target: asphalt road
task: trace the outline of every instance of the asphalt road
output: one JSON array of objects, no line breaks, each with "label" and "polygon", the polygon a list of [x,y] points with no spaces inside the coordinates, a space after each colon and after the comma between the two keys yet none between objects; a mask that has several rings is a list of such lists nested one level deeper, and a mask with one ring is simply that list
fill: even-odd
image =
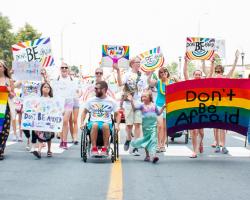
[{"label": "asphalt road", "polygon": [[[119,161],[114,164],[111,163],[109,159],[88,159],[87,163],[83,162],[80,157],[80,145],[72,145],[67,151],[62,151],[58,148],[58,144],[53,144],[53,158],[47,158],[44,152],[42,159],[39,160],[30,153],[25,150],[25,141],[22,143],[13,143],[9,141],[6,150],[6,159],[0,162],[0,200],[45,200],[49,199],[58,200],[90,200],[113,199],[136,200],[144,199],[148,200],[155,199],[173,200],[184,199],[200,200],[205,199],[221,200],[225,199],[230,200],[249,199],[250,193],[249,185],[250,181],[250,152],[249,148],[244,148],[244,137],[234,133],[229,133],[227,139],[227,144],[231,153],[227,155],[219,153],[217,155],[209,145],[214,141],[210,130],[205,130],[204,153],[196,159],[189,158],[192,149],[190,139],[188,144],[184,144],[184,137],[177,138],[174,143],[169,144],[166,154],[160,154],[160,160],[158,164],[147,163],[143,161],[144,157],[144,153],[141,149],[141,156],[134,156],[122,150],[123,148],[122,144],[120,146],[121,153]],[[120,133],[122,143],[124,142],[124,129]],[[58,139],[54,139],[53,143],[58,143]]]}]

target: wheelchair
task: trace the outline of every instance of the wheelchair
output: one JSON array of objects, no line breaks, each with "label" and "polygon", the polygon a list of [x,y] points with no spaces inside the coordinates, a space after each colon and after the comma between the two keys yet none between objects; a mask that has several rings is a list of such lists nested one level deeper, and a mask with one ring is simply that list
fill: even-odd
[{"label": "wheelchair", "polygon": [[[91,143],[90,134],[91,130],[88,129],[87,126],[86,124],[82,131],[81,136],[81,156],[82,160],[86,163],[88,158],[90,157],[99,158],[106,158],[107,156],[100,155],[92,156],[91,155]],[[118,133],[115,129],[115,127],[114,120],[112,120],[112,129],[110,133],[109,145],[107,149],[109,155],[112,163],[113,163],[119,159],[119,142]],[[97,147],[99,151],[102,146],[103,146],[103,137],[102,130],[100,130],[98,131],[97,142]]]}]

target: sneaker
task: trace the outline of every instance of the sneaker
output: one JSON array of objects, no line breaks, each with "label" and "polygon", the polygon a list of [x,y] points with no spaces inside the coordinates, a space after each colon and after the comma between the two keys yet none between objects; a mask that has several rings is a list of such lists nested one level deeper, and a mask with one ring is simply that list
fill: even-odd
[{"label": "sneaker", "polygon": [[222,153],[224,154],[228,154],[229,151],[228,150],[226,147],[222,147]]},{"label": "sneaker", "polygon": [[108,156],[108,153],[107,148],[103,147],[101,149],[100,155],[103,156]]},{"label": "sneaker", "polygon": [[154,164],[159,161],[159,157],[155,156],[153,159],[153,161],[152,161]]},{"label": "sneaker", "polygon": [[135,156],[140,156],[140,154],[137,148],[135,148],[132,150],[132,154]]},{"label": "sneaker", "polygon": [[12,141],[17,141],[17,136],[15,135],[12,136]]},{"label": "sneaker", "polygon": [[63,148],[64,144],[63,142],[60,142],[59,148]]},{"label": "sneaker", "polygon": [[131,141],[130,140],[126,140],[124,146],[124,151],[128,151],[130,144]]},{"label": "sneaker", "polygon": [[33,155],[37,157],[39,159],[41,159],[41,153],[37,151],[33,151]]},{"label": "sneaker", "polygon": [[218,153],[220,152],[220,146],[216,146],[215,149],[216,150],[213,152]]},{"label": "sneaker", "polygon": [[63,142],[63,147],[62,148],[66,150],[68,150],[67,142]]},{"label": "sneaker", "polygon": [[26,148],[27,151],[31,151],[29,150],[31,149],[29,145],[27,145]]},{"label": "sneaker", "polygon": [[92,147],[91,152],[92,156],[98,156],[99,154],[97,147]]},{"label": "sneaker", "polygon": [[166,152],[166,150],[165,146],[164,146],[160,148],[161,153],[162,152]]},{"label": "sneaker", "polygon": [[19,142],[23,142],[23,141],[22,137],[18,137],[17,141]]},{"label": "sneaker", "polygon": [[144,159],[145,162],[150,162],[150,156],[146,156]]},{"label": "sneaker", "polygon": [[79,142],[78,141],[74,141],[73,143],[74,145],[78,145]]}]

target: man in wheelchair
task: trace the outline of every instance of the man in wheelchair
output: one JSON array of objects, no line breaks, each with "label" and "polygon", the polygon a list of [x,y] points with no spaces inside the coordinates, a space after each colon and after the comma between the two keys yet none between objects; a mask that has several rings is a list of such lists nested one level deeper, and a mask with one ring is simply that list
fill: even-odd
[{"label": "man in wheelchair", "polygon": [[[117,124],[115,127],[116,131],[119,131],[120,117],[118,110],[118,105],[111,97],[107,96],[108,85],[105,81],[101,81],[96,83],[95,88],[95,96],[86,101],[81,117],[81,128],[85,127],[84,122],[88,113],[90,114],[89,120],[88,124],[87,122],[87,127],[90,131],[91,145],[92,146],[91,151],[92,156],[108,156],[109,139],[113,127],[112,122],[112,114],[114,113],[116,120]],[[98,132],[101,131],[103,138],[103,146],[99,155],[97,144]]]}]

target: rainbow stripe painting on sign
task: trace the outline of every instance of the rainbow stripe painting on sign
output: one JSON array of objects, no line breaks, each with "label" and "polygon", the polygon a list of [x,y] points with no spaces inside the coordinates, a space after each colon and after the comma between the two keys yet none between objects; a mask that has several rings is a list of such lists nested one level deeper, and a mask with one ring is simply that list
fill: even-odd
[{"label": "rainbow stripe painting on sign", "polygon": [[216,128],[234,131],[243,135],[246,136],[249,128],[250,108],[250,79],[245,79],[209,78],[207,79],[191,80],[179,82],[174,84],[166,85],[167,119],[167,131],[170,136],[179,131],[192,129],[209,128]]},{"label": "rainbow stripe painting on sign", "polygon": [[160,47],[156,47],[156,48],[150,50],[143,53],[138,56],[141,60],[141,67],[142,71],[146,72],[150,71],[154,71],[158,68],[162,67],[164,63],[164,57],[161,51]]},{"label": "rainbow stripe painting on sign", "polygon": [[7,104],[8,98],[8,94],[7,87],[5,86],[0,86],[0,132],[2,131],[5,117]]},{"label": "rainbow stripe painting on sign", "polygon": [[16,44],[12,45],[12,50],[14,61],[19,62],[27,62],[36,61],[40,62],[41,66],[44,67],[52,66],[55,64],[54,61],[51,48],[51,42],[49,37],[45,38],[41,38],[31,41],[20,42]]},{"label": "rainbow stripe painting on sign", "polygon": [[186,40],[186,55],[189,60],[210,60],[213,58],[215,50],[214,51],[215,45],[215,39],[213,38],[204,38],[188,37]]}]

